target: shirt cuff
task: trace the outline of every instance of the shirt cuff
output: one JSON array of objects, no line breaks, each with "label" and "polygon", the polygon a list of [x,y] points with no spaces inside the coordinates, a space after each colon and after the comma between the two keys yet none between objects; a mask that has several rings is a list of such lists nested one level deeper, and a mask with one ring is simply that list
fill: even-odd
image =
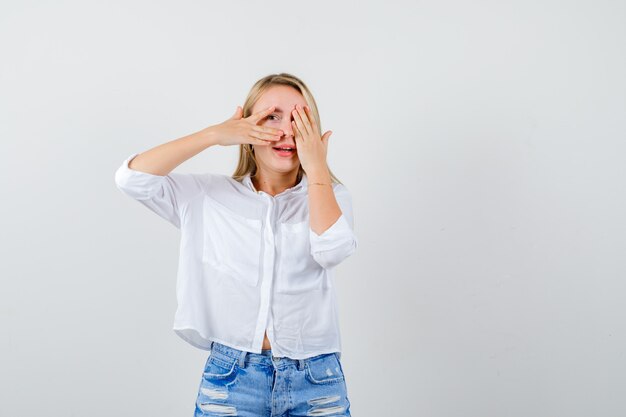
[{"label": "shirt cuff", "polygon": [[150,198],[156,194],[161,187],[165,177],[136,170],[129,167],[130,162],[138,153],[133,153],[125,159],[116,172],[115,179],[118,188],[133,198],[140,200],[145,200]]},{"label": "shirt cuff", "polygon": [[339,243],[341,243],[347,237],[352,238],[353,232],[346,218],[342,213],[338,219],[327,229],[320,235],[317,234],[310,228],[310,238],[312,249],[316,252],[335,249]]}]

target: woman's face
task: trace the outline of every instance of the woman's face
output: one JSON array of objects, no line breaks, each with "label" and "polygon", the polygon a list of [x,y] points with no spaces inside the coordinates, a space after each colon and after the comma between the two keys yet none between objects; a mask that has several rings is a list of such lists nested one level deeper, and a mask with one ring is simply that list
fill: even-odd
[{"label": "woman's face", "polygon": [[[282,85],[275,85],[268,88],[257,101],[253,107],[252,114],[268,108],[273,105],[276,109],[268,116],[259,122],[260,125],[269,126],[282,130],[284,135],[277,142],[270,145],[253,145],[259,171],[260,170],[287,174],[298,170],[300,163],[297,155],[295,138],[291,122],[293,118],[292,112],[297,104],[303,106],[307,105],[303,96],[293,87]],[[294,150],[289,152],[276,150],[280,147],[289,147]]]}]

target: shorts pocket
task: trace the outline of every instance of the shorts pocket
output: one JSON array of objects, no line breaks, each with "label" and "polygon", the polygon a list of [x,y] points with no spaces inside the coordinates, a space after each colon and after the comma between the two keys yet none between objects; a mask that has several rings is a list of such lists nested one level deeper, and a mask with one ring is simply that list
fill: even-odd
[{"label": "shorts pocket", "polygon": [[334,384],[343,382],[345,379],[341,366],[337,357],[334,353],[328,353],[305,361],[305,374],[308,381],[314,384]]},{"label": "shorts pocket", "polygon": [[203,244],[202,261],[250,286],[256,286],[259,281],[262,234],[262,221],[258,219],[248,218],[238,214],[205,195],[203,207]]},{"label": "shorts pocket", "polygon": [[206,363],[203,375],[204,378],[210,381],[213,380],[230,380],[234,380],[237,374],[237,360],[225,361],[212,355],[210,355]]},{"label": "shorts pocket", "polygon": [[280,240],[281,246],[279,267],[277,273],[276,291],[280,293],[300,293],[328,288],[330,285],[324,269],[319,265],[311,255],[309,219],[305,221],[297,223],[280,223]]}]

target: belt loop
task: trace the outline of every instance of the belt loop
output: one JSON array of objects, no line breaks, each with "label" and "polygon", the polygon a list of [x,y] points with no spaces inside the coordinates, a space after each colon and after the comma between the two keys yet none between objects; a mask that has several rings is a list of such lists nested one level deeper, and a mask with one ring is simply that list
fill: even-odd
[{"label": "belt loop", "polygon": [[240,368],[244,368],[245,366],[245,359],[247,352],[248,351],[242,350],[240,355],[239,358],[239,366]]},{"label": "belt loop", "polygon": [[298,368],[300,371],[304,370],[304,360],[302,359],[298,359]]}]

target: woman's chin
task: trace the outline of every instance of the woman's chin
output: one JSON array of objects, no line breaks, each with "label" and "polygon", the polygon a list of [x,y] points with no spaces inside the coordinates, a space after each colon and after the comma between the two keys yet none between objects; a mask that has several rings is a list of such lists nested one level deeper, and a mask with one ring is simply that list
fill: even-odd
[{"label": "woman's chin", "polygon": [[295,169],[298,169],[300,164],[297,157],[289,160],[275,161],[270,166],[276,171],[281,172],[286,174],[291,172]]},{"label": "woman's chin", "polygon": [[288,166],[286,166],[284,165],[275,167],[275,170],[284,174],[288,174],[299,168],[298,164],[292,164]]}]

